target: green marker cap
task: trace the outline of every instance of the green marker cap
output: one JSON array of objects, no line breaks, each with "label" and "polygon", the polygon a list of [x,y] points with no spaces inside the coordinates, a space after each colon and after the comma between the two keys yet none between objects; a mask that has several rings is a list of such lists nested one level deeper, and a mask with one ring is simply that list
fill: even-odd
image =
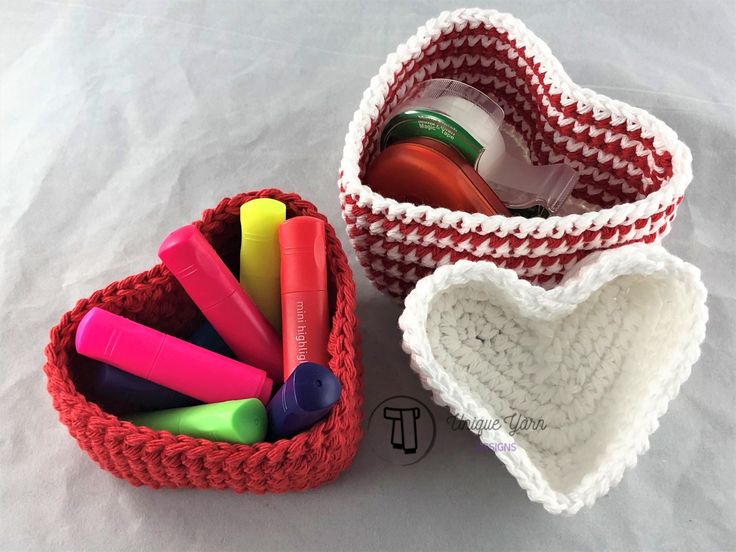
[{"label": "green marker cap", "polygon": [[156,430],[163,430],[192,437],[243,444],[252,444],[264,440],[267,430],[267,417],[265,407],[258,399],[251,398],[201,405],[135,414],[123,417],[127,421]]}]

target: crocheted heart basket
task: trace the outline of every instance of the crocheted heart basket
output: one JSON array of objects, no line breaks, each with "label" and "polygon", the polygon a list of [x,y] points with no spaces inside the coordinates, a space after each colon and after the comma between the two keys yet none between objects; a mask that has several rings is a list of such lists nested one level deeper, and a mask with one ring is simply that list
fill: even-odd
[{"label": "crocheted heart basket", "polygon": [[[462,260],[485,260],[515,271],[523,278],[549,288],[559,282],[566,270],[591,252],[634,242],[655,242],[665,235],[692,176],[690,151],[667,125],[647,112],[575,85],[545,44],[513,16],[490,10],[466,9],[442,13],[423,27],[387,59],[365,92],[347,133],[339,177],[339,188],[342,211],[353,247],[370,280],[377,288],[394,296],[405,296],[418,280],[440,266]],[[572,194],[595,208],[583,214],[537,218],[486,216],[394,201],[374,192],[360,181],[365,170],[378,153],[380,131],[389,113],[416,83],[432,78],[451,78],[473,85],[496,100],[505,111],[505,132],[524,146],[533,164],[566,163],[577,171],[580,179]]]},{"label": "crocheted heart basket", "polygon": [[502,461],[532,501],[539,502],[551,513],[571,515],[606,494],[649,448],[649,439],[699,357],[707,320],[706,293],[699,270],[655,245],[633,244],[589,256],[567,273],[560,285],[549,291],[519,279],[516,273],[487,262],[462,262],[442,267],[418,283],[406,300],[399,324],[402,329],[404,350],[411,355],[411,364],[437,404],[448,407]]},{"label": "crocheted heart basket", "polygon": [[186,336],[203,321],[201,314],[168,270],[161,263],[145,272],[122,279],[78,302],[51,331],[44,368],[48,381],[48,389],[61,421],[85,452],[104,469],[136,486],[213,488],[262,493],[312,488],[335,478],[352,463],[361,435],[361,370],[357,329],[355,289],[349,265],[334,230],[314,206],[295,195],[269,189],[224,199],[213,209],[206,210],[196,225],[231,268],[237,267],[240,238],[239,207],[245,202],[258,197],[270,197],[286,203],[289,214],[315,216],[326,222],[331,324],[328,347],[330,358],[329,367],[342,383],[342,396],[327,418],[291,439],[259,443],[250,446],[210,441],[137,426],[120,420],[114,413],[104,411],[86,388],[86,373],[91,361],[77,354],[74,345],[75,331],[84,314],[93,307],[100,307],[178,337]]}]

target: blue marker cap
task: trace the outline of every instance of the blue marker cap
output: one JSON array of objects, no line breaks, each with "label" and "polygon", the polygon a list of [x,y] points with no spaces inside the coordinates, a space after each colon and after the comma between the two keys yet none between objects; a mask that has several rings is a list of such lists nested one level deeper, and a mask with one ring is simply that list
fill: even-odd
[{"label": "blue marker cap", "polygon": [[229,358],[235,358],[235,355],[222,338],[215,330],[211,323],[205,321],[202,325],[197,328],[187,341],[193,344]]},{"label": "blue marker cap", "polygon": [[319,364],[308,362],[299,364],[268,404],[267,410],[269,426],[269,439],[274,440],[282,438],[288,438],[310,427],[325,416],[340,397],[341,385],[339,381],[330,370]]},{"label": "blue marker cap", "polygon": [[114,405],[115,410],[129,411],[136,410],[144,411],[176,408],[201,404],[198,400],[124,371],[104,363],[99,363],[94,367],[91,381],[94,398],[104,405]]}]

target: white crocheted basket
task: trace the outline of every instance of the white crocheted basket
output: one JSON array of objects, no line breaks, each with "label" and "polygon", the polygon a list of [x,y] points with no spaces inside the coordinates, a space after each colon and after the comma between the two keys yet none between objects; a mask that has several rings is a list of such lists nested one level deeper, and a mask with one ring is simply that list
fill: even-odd
[{"label": "white crocheted basket", "polygon": [[406,299],[406,307],[400,319],[405,351],[411,355],[411,364],[438,405],[446,406],[480,436],[481,441],[493,450],[532,500],[541,503],[551,513],[573,514],[609,491],[649,447],[649,438],[698,357],[707,319],[706,294],[698,269],[673,256],[658,246],[635,244],[589,256],[567,275],[559,286],[549,291],[519,279],[516,273],[487,262],[462,262],[441,268],[419,282]]},{"label": "white crocheted basket", "polygon": [[[436,267],[462,260],[487,260],[516,271],[521,277],[548,287],[559,281],[566,270],[591,252],[634,242],[654,243],[666,234],[691,177],[691,153],[666,124],[645,111],[575,85],[545,44],[513,16],[479,8],[442,13],[438,18],[430,20],[392,54],[372,80],[348,128],[340,171],[339,188],[343,215],[353,247],[368,276],[379,289],[396,296],[404,296],[420,278],[432,272]],[[375,193],[361,182],[362,174],[377,152],[379,132],[389,112],[415,84],[426,79],[443,77],[461,80],[482,89],[504,108],[509,132],[526,146],[531,160],[540,163],[565,163],[576,169],[580,177],[573,195],[592,204],[597,211],[545,219],[480,215],[397,202]]]}]

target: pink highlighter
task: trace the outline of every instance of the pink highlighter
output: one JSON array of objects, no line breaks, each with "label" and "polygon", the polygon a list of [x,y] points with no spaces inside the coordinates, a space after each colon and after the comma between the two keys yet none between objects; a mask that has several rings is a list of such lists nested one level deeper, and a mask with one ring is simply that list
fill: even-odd
[{"label": "pink highlighter", "polygon": [[240,360],[265,370],[272,379],[280,384],[283,378],[282,363],[282,346],[278,336],[219,256],[195,226],[187,225],[176,230],[167,237],[159,248],[158,255],[184,288],[187,293],[222,338]]},{"label": "pink highlighter", "polygon": [[273,384],[264,371],[210,351],[96,307],[88,311],[78,326],[75,339],[77,352],[207,403],[212,403],[238,399],[257,398],[266,405],[269,401]]}]

